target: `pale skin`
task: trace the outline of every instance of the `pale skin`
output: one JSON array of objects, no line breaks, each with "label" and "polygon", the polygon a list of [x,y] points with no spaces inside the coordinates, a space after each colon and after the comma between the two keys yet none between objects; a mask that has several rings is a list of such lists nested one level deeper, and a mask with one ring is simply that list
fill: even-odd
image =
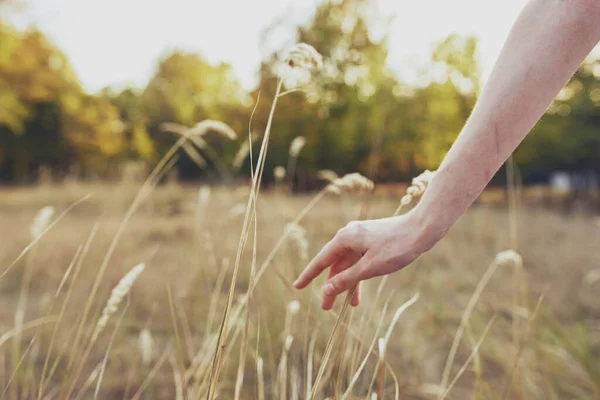
[{"label": "pale skin", "polygon": [[337,296],[356,287],[351,303],[354,307],[359,304],[359,282],[375,277],[390,274],[403,268],[436,244],[476,199],[509,156],[530,131],[591,50],[600,40],[600,0],[530,0],[520,14],[513,26],[490,76],[481,93],[470,117],[440,166],[437,173],[417,206],[402,216],[374,220],[354,221],[338,231],[309,264],[294,283],[295,288],[303,289],[328,268],[329,276],[322,290],[322,309],[331,310]]}]

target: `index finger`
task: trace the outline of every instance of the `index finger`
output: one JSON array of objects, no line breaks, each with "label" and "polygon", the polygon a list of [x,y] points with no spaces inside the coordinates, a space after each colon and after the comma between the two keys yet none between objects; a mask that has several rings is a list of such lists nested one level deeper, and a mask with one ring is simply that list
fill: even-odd
[{"label": "index finger", "polygon": [[327,243],[308,265],[293,284],[297,289],[301,289],[307,286],[311,282],[323,271],[335,262],[347,250],[337,235],[332,240]]}]

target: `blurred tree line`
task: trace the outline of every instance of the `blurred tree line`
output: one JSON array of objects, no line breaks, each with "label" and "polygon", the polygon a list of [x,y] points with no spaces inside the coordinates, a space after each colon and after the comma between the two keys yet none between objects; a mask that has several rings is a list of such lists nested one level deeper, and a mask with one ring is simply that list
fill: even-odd
[{"label": "blurred tree line", "polygon": [[[196,54],[178,51],[163,57],[145,88],[130,88],[118,91],[108,88],[95,94],[85,93],[65,56],[37,30],[18,31],[0,20],[0,181],[21,183],[36,181],[42,168],[56,178],[68,176],[109,178],[118,176],[121,166],[133,160],[152,165],[178,137],[162,128],[164,123],[171,122],[189,127],[204,119],[222,120],[232,126],[240,137],[235,142],[213,134],[206,138],[206,146],[197,146],[194,151],[207,165],[200,169],[189,148],[180,155],[176,170],[182,178],[219,177],[236,173],[248,176],[249,162],[239,151],[248,135],[248,122],[256,99],[260,96],[252,122],[252,132],[259,134],[264,129],[277,82],[276,62],[283,49],[271,49],[259,72],[259,83],[254,91],[247,93],[239,84],[229,64],[212,65]],[[267,168],[288,164],[288,147],[295,137],[305,136],[306,144],[298,159],[297,174],[303,179],[311,179],[319,169],[330,169],[340,173],[359,171],[381,181],[407,179],[426,168],[435,169],[459,132],[474,106],[480,83],[476,38],[452,35],[434,47],[429,68],[422,71],[424,85],[410,85],[401,81],[386,67],[387,39],[384,28],[374,32],[373,25],[381,29],[389,22],[374,13],[369,0],[336,0],[321,4],[308,24],[297,27],[295,40],[312,44],[326,59],[325,65],[303,90],[290,93],[280,99],[274,123]],[[520,147],[515,156],[526,180],[543,180],[555,169],[600,172],[600,59],[585,62],[548,110],[546,115]]]}]

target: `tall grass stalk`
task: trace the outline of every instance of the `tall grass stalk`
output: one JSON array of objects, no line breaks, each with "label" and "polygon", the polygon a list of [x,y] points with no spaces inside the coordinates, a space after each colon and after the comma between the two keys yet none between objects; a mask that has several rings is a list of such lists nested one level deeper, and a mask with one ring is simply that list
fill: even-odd
[{"label": "tall grass stalk", "polygon": [[171,353],[172,350],[170,345],[167,345],[161,355],[140,386],[134,395],[132,396],[131,400],[138,400],[140,399],[158,371],[160,369]]},{"label": "tall grass stalk", "polygon": [[212,367],[209,378],[209,389],[207,395],[207,400],[213,400],[221,368],[222,354],[225,346],[224,341],[227,337],[228,333],[229,312],[231,308],[242,254],[248,237],[251,214],[251,208],[258,197],[268,146],[273,118],[277,103],[278,96],[281,91],[283,81],[279,79],[266,127],[261,148],[257,162],[256,173],[252,180],[252,186],[246,210],[246,213],[238,246],[229,293],[227,297],[227,301],[218,335],[217,345],[215,351]]},{"label": "tall grass stalk", "polygon": [[[124,307],[115,325],[102,361],[94,392],[94,400],[98,398],[99,393],[101,384],[103,380],[104,374],[108,360],[109,355],[112,348],[123,318],[125,314],[129,304],[127,303]],[[76,400],[82,398],[85,392],[82,391]]]},{"label": "tall grass stalk", "polygon": [[[45,388],[46,374],[56,337],[60,323],[62,320],[76,283],[84,260],[90,248],[92,242],[97,232],[99,225],[95,223],[82,249],[81,254],[78,259],[73,275],[68,287],[66,295],[59,312],[58,320],[53,329],[47,353],[45,358],[41,376],[41,381],[38,396],[38,400],[42,400],[43,393]],[[55,359],[55,366],[62,358],[64,352],[63,352]],[[54,368],[51,368],[47,378],[49,381],[53,375]],[[62,280],[56,294],[58,296],[60,289],[64,283]],[[67,273],[70,269],[68,267]],[[63,275],[63,281],[65,278]]]},{"label": "tall grass stalk", "polygon": [[262,358],[257,356],[256,361],[257,380],[258,382],[258,398],[259,400],[263,400],[265,399],[265,395],[264,372],[264,363]]},{"label": "tall grass stalk", "polygon": [[93,194],[88,194],[73,203],[66,209],[51,223],[46,227],[40,235],[35,237],[21,252],[5,270],[0,275],[0,280],[20,261],[21,261],[26,254],[39,242],[44,235],[48,232],[74,208],[81,203],[91,198]]},{"label": "tall grass stalk", "polygon": [[[507,192],[509,216],[509,241],[511,248],[517,250],[517,244],[518,240],[517,233],[517,223],[518,215],[516,189],[516,175],[514,157],[510,155],[506,163]],[[519,272],[515,267],[512,272],[512,332],[513,346],[518,347],[518,322],[517,311],[519,307],[519,289]]]},{"label": "tall grass stalk", "polygon": [[28,346],[23,353],[14,367],[11,375],[4,389],[0,395],[0,400],[2,400],[4,397],[7,391],[11,386],[11,384],[13,380],[17,374],[22,363],[25,358],[26,357],[35,341],[35,338],[30,341],[30,342]]},{"label": "tall grass stalk", "polygon": [[526,342],[528,338],[534,322],[539,310],[545,296],[545,292],[540,295],[533,311],[528,319],[527,325],[523,336],[523,340],[519,344],[516,355],[505,386],[501,399],[505,400],[510,392],[510,391],[514,376],[518,368],[519,362]]},{"label": "tall grass stalk", "polygon": [[176,361],[174,356],[171,354],[169,357],[169,362],[171,366],[173,371],[173,375],[175,394],[175,400],[184,400],[184,388],[183,379]]},{"label": "tall grass stalk", "polygon": [[[352,381],[352,373],[358,368],[358,364],[360,357],[360,351],[361,345],[359,342],[355,342],[355,344],[351,358],[350,366],[349,371],[349,381]],[[376,317],[376,313],[374,312],[371,313],[363,312],[359,326],[358,336],[363,337],[366,327],[370,325]],[[386,275],[381,278],[376,290],[374,298],[372,304],[374,310],[377,305],[380,297],[384,287],[390,275]],[[372,351],[372,348],[368,351],[366,356],[367,358]],[[385,305],[387,309],[387,302]],[[382,311],[383,315],[386,313]]]},{"label": "tall grass stalk", "polygon": [[[238,369],[235,388],[234,399],[237,400],[240,398],[243,384],[246,360],[251,309],[256,276],[256,263],[257,251],[258,229],[258,224],[256,206],[256,197],[253,202],[252,211],[253,225],[254,229],[253,236],[252,258],[250,272],[250,279],[248,288],[246,294],[247,299],[246,310],[238,365]],[[251,125],[253,117],[259,102],[259,97],[257,101],[251,115],[248,128],[248,140],[249,148],[252,149],[252,140]],[[254,182],[255,174],[252,155],[250,151],[251,178]]]},{"label": "tall grass stalk", "polygon": [[179,331],[179,327],[177,323],[177,319],[174,305],[172,293],[171,289],[169,285],[167,285],[167,289],[168,299],[172,325],[173,325],[173,330],[175,337],[175,358],[176,364],[179,370],[178,374],[183,375],[185,369],[183,365],[184,365],[184,359],[182,347],[182,343],[180,337]]},{"label": "tall grass stalk", "polygon": [[297,161],[301,151],[304,146],[306,142],[305,138],[302,136],[298,136],[293,139],[290,145],[289,150],[287,172],[289,183],[289,192],[291,193],[294,188],[294,182],[296,171]]},{"label": "tall grass stalk", "polygon": [[138,264],[125,275],[114,288],[106,304],[98,321],[95,326],[90,340],[81,356],[78,369],[75,372],[67,393],[67,398],[71,398],[80,375],[92,349],[97,339],[105,328],[110,318],[117,310],[122,301],[128,294],[137,277],[145,270],[145,264]]},{"label": "tall grass stalk", "polygon": [[[385,376],[385,368],[389,368],[389,366],[385,360],[385,353],[389,342],[391,338],[391,334],[400,317],[406,309],[415,303],[419,299],[419,294],[417,293],[406,302],[399,307],[396,311],[388,328],[384,337],[378,339],[378,343],[379,357],[376,372],[371,383],[371,388],[376,380],[378,384],[377,389],[377,394],[378,398],[382,398],[383,396]],[[392,370],[392,375],[395,381],[396,380]]]},{"label": "tall grass stalk", "polygon": [[463,314],[448,355],[442,376],[441,387],[442,392],[438,395],[438,400],[442,399],[443,394],[447,387],[450,371],[464,330],[470,316],[475,307],[480,296],[496,270],[498,266],[503,264],[506,260],[502,258],[502,253],[500,253],[490,265],[478,283],[474,292],[471,297]]},{"label": "tall grass stalk", "polygon": [[[40,384],[37,397],[38,400],[42,398],[42,392],[43,394],[45,376],[47,369],[50,356],[52,352],[56,332],[59,324],[57,322],[53,330],[44,362],[40,379]],[[61,280],[59,286],[55,295],[55,300],[59,294],[62,287],[68,278],[68,275],[70,275],[71,268],[78,263],[77,262],[81,254],[83,247],[79,246],[65,274]],[[62,319],[67,302],[68,301],[64,301],[59,313],[58,322]],[[95,230],[91,231],[94,233]],[[47,316],[43,317],[46,318]]]},{"label": "tall grass stalk", "polygon": [[473,348],[471,353],[465,362],[461,367],[457,373],[455,377],[450,383],[443,394],[441,398],[444,400],[448,395],[455,384],[462,375],[474,357],[476,357],[479,352],[479,349],[496,319],[496,314],[490,320],[486,326],[482,335],[478,341]]},{"label": "tall grass stalk", "polygon": [[[75,361],[75,357],[79,350],[79,345],[94,299],[107,268],[116,248],[127,225],[135,212],[143,201],[150,193],[153,187],[157,184],[161,174],[164,174],[173,160],[177,151],[188,138],[182,136],[169,150],[162,158],[144,182],[138,191],[132,203],[128,209],[113,238],[99,268],[83,312],[71,350],[68,363],[66,368],[69,374]],[[72,383],[67,393],[68,398],[74,389],[77,379],[73,379]]]},{"label": "tall grass stalk", "polygon": [[343,305],[339,315],[333,328],[328,340],[325,350],[324,354],[321,360],[321,364],[311,392],[308,400],[314,400],[317,393],[319,392],[322,380],[326,369],[328,365],[328,361],[331,355],[332,350],[336,340],[340,323],[347,310],[355,290],[357,289],[355,287],[348,291]]},{"label": "tall grass stalk", "polygon": [[362,361],[358,367],[356,371],[349,382],[348,386],[342,396],[340,400],[345,400],[351,395],[353,387],[357,382],[368,361],[369,357],[372,355],[375,345],[378,341],[379,333],[383,324],[386,314],[389,303],[393,295],[389,295],[383,306],[379,321],[376,328],[373,339]]}]

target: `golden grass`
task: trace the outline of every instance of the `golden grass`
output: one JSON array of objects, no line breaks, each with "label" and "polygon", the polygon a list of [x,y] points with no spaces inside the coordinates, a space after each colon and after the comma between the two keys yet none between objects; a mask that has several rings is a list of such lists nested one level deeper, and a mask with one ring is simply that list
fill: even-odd
[{"label": "golden grass", "polygon": [[[598,283],[584,278],[599,267],[598,229],[590,215],[569,215],[528,208],[521,209],[518,220],[519,250],[524,259],[521,276],[528,293],[513,299],[514,274],[510,266],[484,274],[498,252],[511,247],[507,212],[504,208],[475,206],[437,247],[406,269],[386,279],[375,279],[364,285],[361,305],[342,318],[327,364],[323,364],[328,339],[340,313],[341,301],[331,313],[319,310],[319,284],[299,293],[290,286],[306,262],[295,242],[283,237],[292,222],[304,229],[310,257],[342,226],[361,215],[365,198],[321,193],[318,198],[267,192],[256,203],[257,232],[248,232],[252,244],[240,254],[237,285],[229,288],[244,216],[229,211],[248,200],[249,189],[217,187],[198,201],[198,188],[170,184],[155,189],[123,228],[123,218],[136,196],[137,187],[121,185],[70,185],[1,191],[0,203],[0,274],[13,265],[0,281],[0,391],[8,399],[115,398],[191,399],[207,397],[219,322],[230,291],[232,304],[222,351],[222,372],[214,393],[216,399],[234,398],[241,358],[245,365],[238,387],[238,398],[307,398],[312,391],[315,398],[369,398],[369,392],[385,398],[424,399],[502,399],[599,398],[600,304]],[[133,265],[147,264],[113,319],[109,319],[105,332],[90,346],[90,339],[111,291]],[[31,247],[30,224],[39,209],[47,205],[55,206],[57,218]],[[392,215],[398,204],[398,196],[375,195],[370,200],[368,218]],[[251,308],[246,316],[246,304],[253,262],[256,266]],[[152,352],[139,348],[140,332],[152,339]],[[19,303],[25,307],[19,329],[14,323]],[[27,279],[27,302],[19,301],[23,280]],[[400,308],[417,291],[420,298],[409,307]],[[245,335],[248,359],[239,357]],[[76,204],[62,217],[62,212],[91,192],[92,197]],[[535,304],[545,288],[549,288],[541,305]],[[457,329],[470,340],[456,339]],[[106,267],[100,280],[97,273],[104,263]],[[113,241],[113,253],[107,263],[106,258]],[[15,263],[25,247],[28,251]]]}]

